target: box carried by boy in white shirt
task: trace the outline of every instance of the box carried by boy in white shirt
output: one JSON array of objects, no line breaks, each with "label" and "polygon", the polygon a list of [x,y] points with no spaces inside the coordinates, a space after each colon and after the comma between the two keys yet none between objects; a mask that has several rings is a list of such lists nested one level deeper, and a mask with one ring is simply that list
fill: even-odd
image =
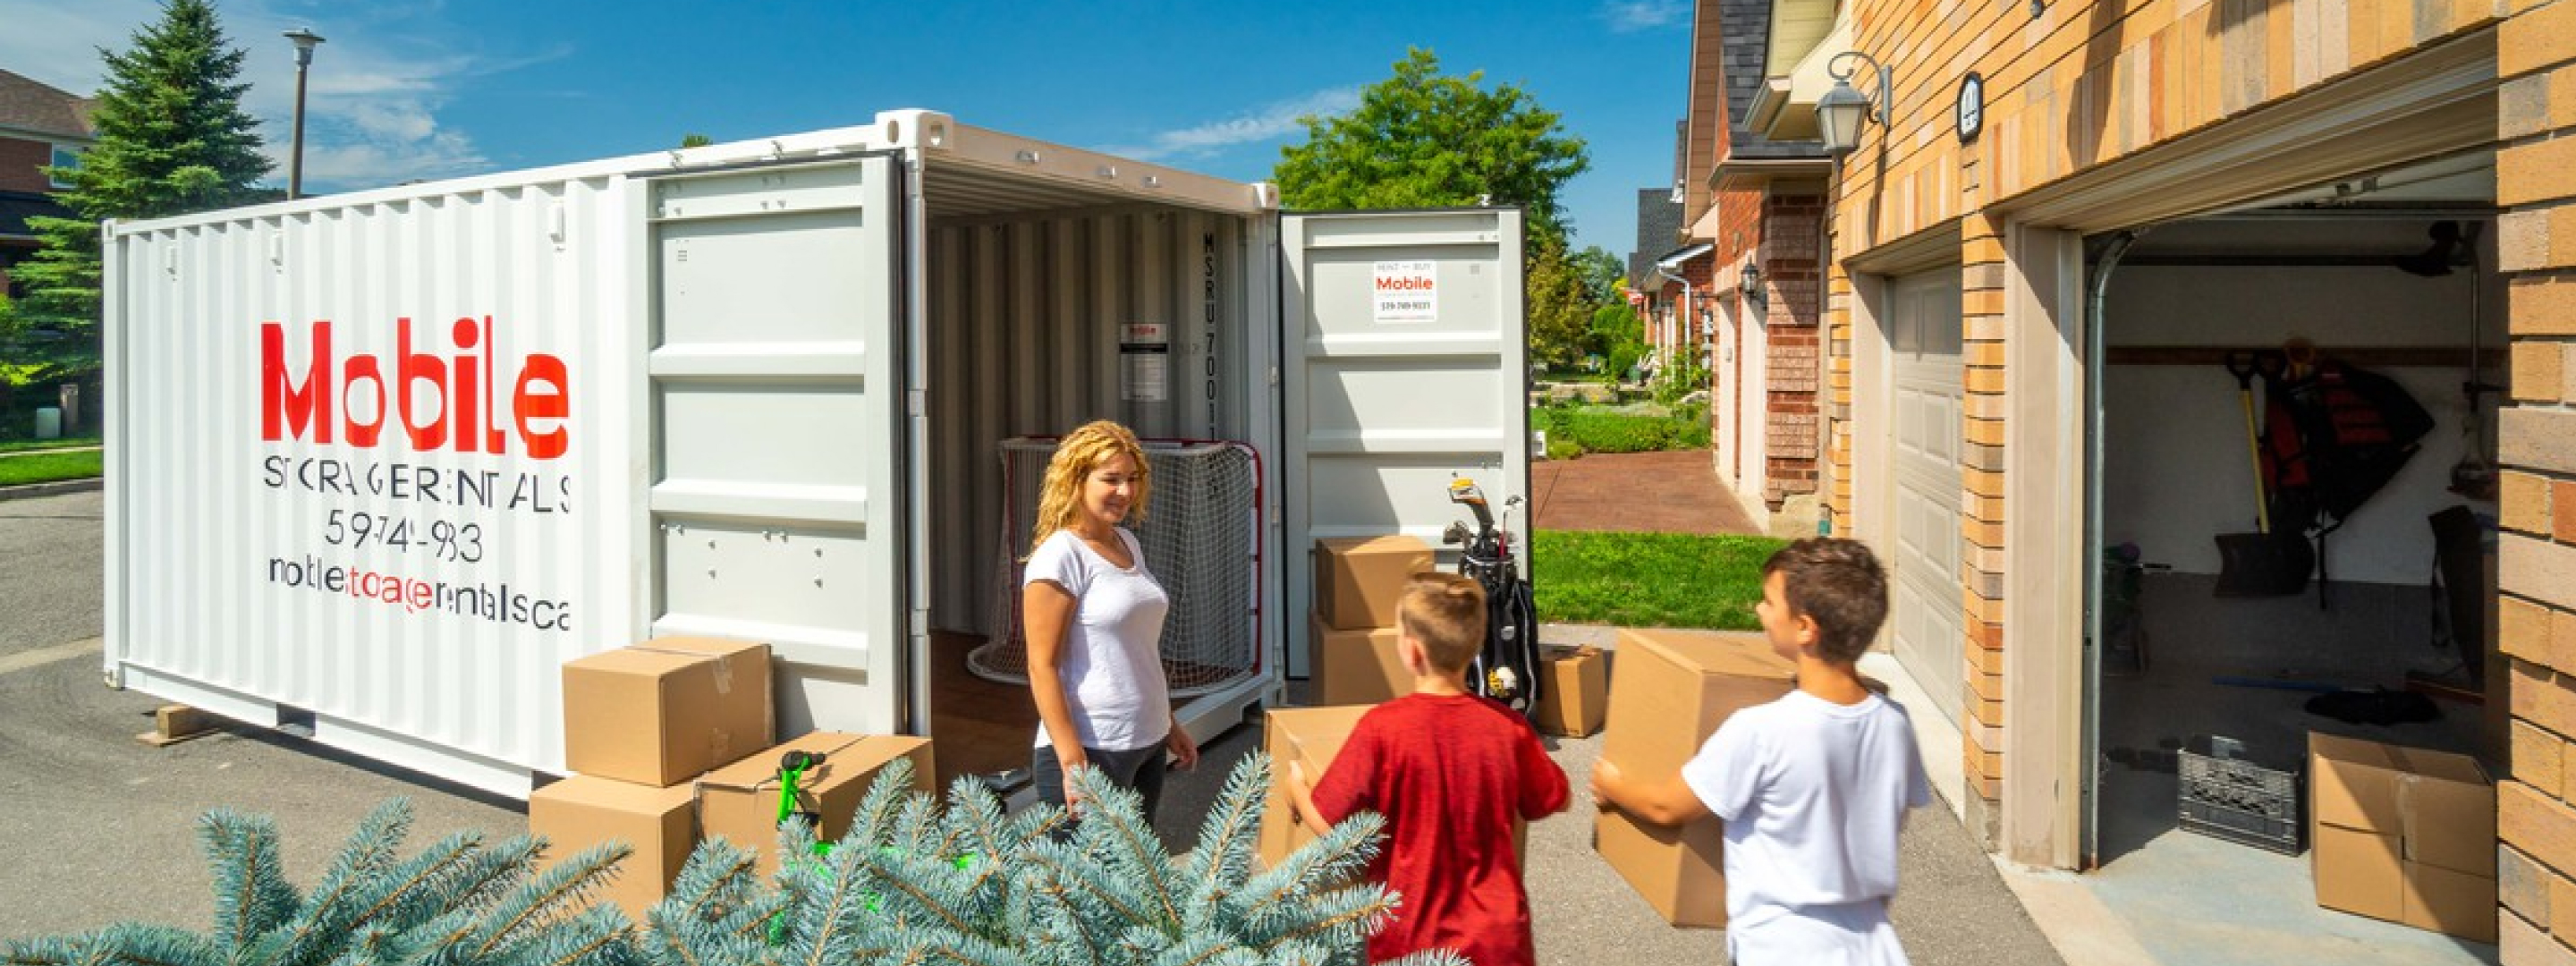
[{"label": "box carried by boy in white shirt", "polygon": [[1678,825],[1713,813],[1723,822],[1729,958],[1740,966],[1795,963],[1818,966],[1904,966],[1907,960],[1886,913],[1897,884],[1898,839],[1908,810],[1930,804],[1930,789],[1904,708],[1867,687],[1856,669],[1889,609],[1885,572],[1865,545],[1849,540],[1814,538],[1794,542],[1766,561],[1759,619],[1772,647],[1798,664],[1797,688],[1774,702],[1737,711],[1674,775],[1626,775],[1606,759],[1596,767],[1591,787],[1599,803],[1657,824]]}]

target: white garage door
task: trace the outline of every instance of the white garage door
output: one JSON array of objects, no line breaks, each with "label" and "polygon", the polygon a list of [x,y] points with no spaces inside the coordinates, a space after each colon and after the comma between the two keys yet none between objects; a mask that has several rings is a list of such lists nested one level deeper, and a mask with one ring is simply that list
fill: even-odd
[{"label": "white garage door", "polygon": [[1893,287],[1887,333],[1891,354],[1893,436],[1889,462],[1893,481],[1892,602],[1890,621],[1896,655],[1948,718],[1960,720],[1964,676],[1960,525],[1963,375],[1960,277],[1955,267],[1898,279]]}]

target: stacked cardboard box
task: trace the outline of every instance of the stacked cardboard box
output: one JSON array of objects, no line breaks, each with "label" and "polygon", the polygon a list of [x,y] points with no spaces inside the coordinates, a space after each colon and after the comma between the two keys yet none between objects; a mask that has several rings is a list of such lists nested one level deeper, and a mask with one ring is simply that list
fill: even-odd
[{"label": "stacked cardboard box", "polygon": [[636,919],[661,899],[698,840],[695,778],[771,744],[774,717],[768,645],[707,638],[661,638],[565,663],[562,673],[567,765],[577,774],[533,791],[529,804],[530,831],[551,841],[550,855],[561,858],[602,842],[623,841],[636,850],[605,895]]},{"label": "stacked cardboard box", "polygon": [[835,732],[812,732],[708,774],[697,782],[700,828],[707,839],[721,838],[755,852],[763,877],[775,873],[779,868],[778,839],[782,760],[791,752],[804,752],[822,759],[800,777],[794,811],[817,815],[816,838],[829,844],[846,834],[859,803],[874,784],[873,778],[893,761],[909,758],[913,767],[912,790],[930,791],[934,772],[930,738],[884,735],[865,736]]},{"label": "stacked cardboard box", "polygon": [[1543,650],[1539,672],[1542,688],[1532,721],[1540,732],[1565,737],[1587,737],[1601,730],[1606,721],[1609,680],[1606,655],[1597,647],[1549,647]]},{"label": "stacked cardboard box", "polygon": [[2496,791],[2483,769],[2468,756],[2314,733],[2309,735],[2312,868],[2318,905],[2489,943],[2497,941]]},{"label": "stacked cardboard box", "polygon": [[1375,704],[1411,691],[1411,678],[1397,654],[1397,606],[1408,575],[1434,569],[1432,549],[1417,538],[1401,536],[1326,538],[1316,540],[1314,571],[1315,607],[1310,618],[1317,700],[1322,705]]},{"label": "stacked cardboard box", "polygon": [[[1727,717],[1739,709],[1774,701],[1791,690],[1795,664],[1777,655],[1760,635],[1686,631],[1621,631],[1617,667],[1610,683],[1607,722],[1600,755],[1634,779],[1650,782],[1674,776]],[[1726,923],[1725,886],[1721,861],[1722,825],[1710,816],[1675,829],[1651,824],[1617,809],[1605,809],[1596,817],[1594,848],[1670,923],[1680,926],[1721,926]]]}]

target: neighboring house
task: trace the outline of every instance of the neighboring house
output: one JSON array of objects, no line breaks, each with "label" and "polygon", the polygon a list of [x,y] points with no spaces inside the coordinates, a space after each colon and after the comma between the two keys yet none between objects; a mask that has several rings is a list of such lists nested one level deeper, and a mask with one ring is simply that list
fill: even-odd
[{"label": "neighboring house", "polygon": [[[74,213],[52,200],[50,194],[68,186],[54,182],[42,169],[47,166],[77,166],[80,154],[96,141],[89,115],[92,101],[0,69],[0,285],[8,285],[9,268],[33,253],[39,244],[26,219],[33,217],[70,217]],[[13,285],[8,290],[13,297],[17,292]]]},{"label": "neighboring house", "polygon": [[[2207,929],[2267,929],[2320,915],[2308,860],[2261,856],[2174,831],[2176,778],[2150,767],[2162,741],[2232,734],[2280,766],[2302,760],[2309,728],[2481,754],[2498,786],[2496,865],[2453,873],[2501,898],[2468,905],[2507,963],[2571,962],[2576,923],[2576,577],[2576,160],[2576,4],[2134,4],[2092,0],[1940,6],[1894,0],[1771,0],[1772,24],[1829,24],[1805,49],[1771,28],[1753,118],[1770,137],[1818,123],[1833,60],[1848,51],[1849,83],[1871,112],[1831,170],[1827,303],[1829,526],[1879,547],[1895,598],[1886,644],[1920,699],[1913,720],[1952,749],[1932,757],[1936,783],[1986,845],[2014,862],[2064,869],[2129,868],[2116,894],[2187,906],[2132,938],[2159,953]],[[2271,599],[2213,595],[2232,566],[2212,538],[2257,530],[2256,481],[2229,356],[2295,341],[2383,373],[2408,389],[2436,420],[2420,454],[2325,542],[2332,590]],[[2351,730],[2266,690],[2214,686],[2218,674],[2406,687],[2410,670],[2479,694],[2484,706],[2444,701],[2447,722]],[[2395,925],[2303,955],[2355,963],[2384,941],[2413,962],[2461,962],[2496,954]],[[2433,514],[2457,506],[2489,521],[2483,580],[2473,533],[2464,568],[2440,560]],[[2174,571],[2145,574],[2135,595],[2100,590],[2132,573],[2101,564],[2125,544]],[[2121,656],[2123,616],[2153,632],[2154,662]],[[2358,838],[2396,876],[2396,834]],[[2437,613],[2424,585],[2438,568],[2454,591]],[[2331,928],[2349,937],[2379,925],[2344,915]],[[2478,380],[2507,387],[2481,399],[2460,386]]]},{"label": "neighboring house", "polygon": [[1636,248],[1630,253],[1628,278],[1633,306],[1640,312],[1648,354],[1639,364],[1649,373],[1668,365],[1678,351],[1699,351],[1707,329],[1705,320],[1712,267],[1708,245],[1688,243],[1683,237],[1683,204],[1678,180],[1672,189],[1639,189],[1638,196]]},{"label": "neighboring house", "polygon": [[[1635,248],[1629,255],[1628,288],[1632,305],[1640,314],[1643,336],[1650,347],[1662,345],[1662,333],[1669,327],[1683,287],[1677,273],[1661,264],[1681,241],[1682,206],[1671,187],[1638,190],[1637,209],[1638,235]],[[1654,361],[1651,354],[1639,363],[1648,366]]]},{"label": "neighboring house", "polygon": [[1686,236],[1711,249],[1709,298],[1703,303],[1710,335],[1711,411],[1716,470],[1753,519],[1767,521],[1775,534],[1813,533],[1822,510],[1823,419],[1817,394],[1824,381],[1820,338],[1824,200],[1832,166],[1810,123],[1784,111],[1788,67],[1820,41],[1831,20],[1789,10],[1776,15],[1771,0],[1701,0],[1697,2],[1683,142]]}]

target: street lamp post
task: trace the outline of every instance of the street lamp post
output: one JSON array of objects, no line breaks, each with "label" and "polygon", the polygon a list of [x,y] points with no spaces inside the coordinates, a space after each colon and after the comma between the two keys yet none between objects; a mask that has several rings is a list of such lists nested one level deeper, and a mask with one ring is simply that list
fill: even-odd
[{"label": "street lamp post", "polygon": [[288,195],[289,200],[301,197],[301,178],[307,74],[315,48],[326,39],[301,26],[283,35],[295,45],[297,75],[292,127]]}]

